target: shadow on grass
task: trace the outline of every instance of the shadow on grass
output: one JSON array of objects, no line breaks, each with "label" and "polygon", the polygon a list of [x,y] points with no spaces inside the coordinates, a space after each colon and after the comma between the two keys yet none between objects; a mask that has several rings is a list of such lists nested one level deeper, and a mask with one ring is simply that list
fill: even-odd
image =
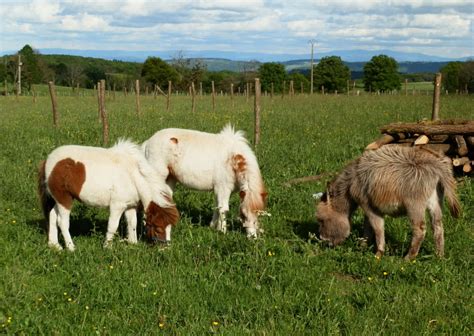
[{"label": "shadow on grass", "polygon": [[293,220],[289,219],[288,221],[287,219],[287,225],[290,226],[294,234],[304,240],[308,240],[310,238],[310,234],[312,235],[316,234],[317,235],[319,231],[319,226],[317,222],[315,221],[303,221]]}]

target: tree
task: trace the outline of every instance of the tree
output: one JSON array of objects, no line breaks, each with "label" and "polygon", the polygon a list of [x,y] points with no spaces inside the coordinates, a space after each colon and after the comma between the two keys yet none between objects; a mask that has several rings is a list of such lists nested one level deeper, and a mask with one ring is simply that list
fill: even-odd
[{"label": "tree", "polygon": [[464,62],[461,68],[459,79],[460,84],[463,90],[466,88],[470,94],[474,93],[474,60],[469,60],[465,62]]},{"label": "tree", "polygon": [[272,62],[270,63],[265,63],[260,66],[258,70],[258,75],[260,79],[261,87],[261,91],[270,91],[272,83],[274,84],[274,92],[281,92],[283,88],[283,83],[286,79],[287,74],[284,65],[279,63]]},{"label": "tree", "polygon": [[460,72],[462,67],[462,62],[449,62],[448,64],[441,68],[440,72],[442,73],[442,83],[443,89],[449,92],[454,92],[459,89],[461,89],[459,81]]},{"label": "tree", "polygon": [[172,81],[175,86],[179,78],[178,72],[171,66],[160,58],[158,57],[148,57],[143,65],[141,74],[142,76],[148,84],[157,85],[164,89],[168,88],[168,81]]},{"label": "tree", "polygon": [[303,84],[303,88],[305,92],[309,92],[310,84],[310,82],[306,76],[299,72],[293,72],[289,74],[288,79],[294,81],[295,90],[296,92],[300,92],[301,88],[301,83]]},{"label": "tree", "polygon": [[106,78],[106,75],[104,70],[100,67],[96,65],[91,65],[86,68],[84,72],[87,77],[86,83],[86,87],[91,88],[92,88],[101,80]]},{"label": "tree", "polygon": [[351,75],[349,67],[343,63],[340,57],[336,56],[330,56],[328,57],[323,57],[320,61],[316,66],[314,70],[314,83],[316,88],[320,88],[324,85],[325,90],[329,92],[335,92],[336,90],[340,92],[345,91],[347,87],[347,82],[350,78]]},{"label": "tree", "polygon": [[395,59],[385,55],[373,56],[369,62],[364,65],[364,75],[363,79],[364,85],[366,91],[382,91],[399,90],[401,87],[400,77],[398,73],[398,64]]},{"label": "tree", "polygon": [[21,77],[22,85],[30,90],[32,84],[37,84],[41,82],[42,77],[42,73],[39,64],[37,54],[30,45],[25,45],[19,52],[20,56],[21,54],[22,70]]}]

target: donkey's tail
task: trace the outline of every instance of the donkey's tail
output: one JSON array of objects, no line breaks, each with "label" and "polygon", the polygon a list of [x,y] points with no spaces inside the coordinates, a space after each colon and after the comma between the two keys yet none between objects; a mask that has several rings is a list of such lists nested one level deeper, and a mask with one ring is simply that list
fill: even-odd
[{"label": "donkey's tail", "polygon": [[453,176],[452,170],[452,166],[449,159],[444,163],[447,169],[443,169],[443,172],[441,177],[440,182],[444,191],[444,194],[446,198],[451,215],[456,218],[460,217],[461,211],[461,206],[458,199],[456,192],[456,182]]},{"label": "donkey's tail", "polygon": [[38,193],[40,201],[41,206],[45,217],[47,219],[49,218],[49,214],[55,205],[55,201],[48,192],[46,186],[46,180],[45,167],[46,161],[41,161],[38,171]]}]

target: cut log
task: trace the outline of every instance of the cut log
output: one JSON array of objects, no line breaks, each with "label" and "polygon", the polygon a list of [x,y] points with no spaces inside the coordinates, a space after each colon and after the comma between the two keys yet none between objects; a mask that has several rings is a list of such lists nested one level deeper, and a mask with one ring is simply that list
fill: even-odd
[{"label": "cut log", "polygon": [[466,173],[470,173],[472,170],[472,165],[473,163],[471,162],[467,162],[469,163],[465,163],[463,166],[463,172]]},{"label": "cut log", "polygon": [[383,134],[382,137],[371,143],[364,149],[369,150],[374,150],[379,148],[386,144],[393,142],[395,139],[395,137],[391,135],[387,134]]},{"label": "cut log", "polygon": [[[422,145],[422,146],[431,150],[439,152],[445,154],[451,151],[453,149],[452,148],[451,144],[447,143],[439,144],[434,144],[428,143],[430,144]],[[388,146],[401,146],[408,147],[412,145],[412,143],[392,143],[386,145]]]},{"label": "cut log", "polygon": [[438,135],[432,135],[430,138],[430,142],[433,143],[433,142],[442,143],[449,139],[449,136],[446,134],[442,134]]},{"label": "cut log", "polygon": [[457,135],[465,135],[474,136],[474,121],[466,121],[456,124],[432,123],[421,123],[417,124],[413,123],[396,123],[387,125],[381,128],[381,132],[389,134],[406,133],[415,133],[429,135],[438,135],[442,134]]},{"label": "cut log", "polygon": [[474,136],[466,136],[465,138],[466,142],[470,147],[474,147]]},{"label": "cut log", "polygon": [[321,174],[312,176],[308,176],[299,178],[292,179],[282,184],[285,185],[283,186],[289,187],[294,184],[296,184],[308,182],[318,181],[327,176],[332,175],[329,173],[323,173]]},{"label": "cut log", "polygon": [[457,145],[457,151],[460,156],[464,156],[468,154],[469,151],[468,150],[466,142],[463,136],[459,135],[457,135],[454,137]]},{"label": "cut log", "polygon": [[459,157],[461,158],[456,158],[452,160],[453,162],[453,166],[462,166],[466,164],[466,163],[470,163],[470,159],[467,157]]},{"label": "cut log", "polygon": [[428,136],[424,135],[419,136],[416,140],[415,139],[414,145],[424,145],[428,143],[429,141],[429,140]]}]

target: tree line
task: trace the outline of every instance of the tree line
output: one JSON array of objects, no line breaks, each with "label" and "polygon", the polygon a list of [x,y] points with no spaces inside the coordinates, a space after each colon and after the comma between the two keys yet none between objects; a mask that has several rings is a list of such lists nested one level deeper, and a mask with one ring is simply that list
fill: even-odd
[{"label": "tree line", "polygon": [[[295,71],[287,72],[283,64],[272,62],[268,63],[250,62],[239,71],[208,71],[204,63],[197,60],[186,59],[181,53],[168,62],[156,57],[148,57],[144,63],[125,62],[64,55],[43,55],[26,44],[16,55],[4,56],[0,65],[0,82],[17,83],[19,54],[22,62],[21,76],[22,89],[31,90],[32,85],[52,81],[58,85],[73,87],[92,88],[102,79],[106,79],[107,85],[117,90],[132,89],[136,79],[140,79],[141,85],[153,88],[157,86],[166,91],[171,80],[173,90],[187,91],[192,83],[201,84],[203,92],[210,92],[213,82],[216,91],[228,92],[232,83],[236,90],[244,90],[247,83],[252,82],[255,77],[259,77],[263,91],[278,93],[289,90],[289,83],[293,81],[295,91],[310,92],[310,71]],[[399,65],[394,58],[384,55],[377,55],[364,65],[362,75],[362,83],[366,91],[381,92],[399,90],[404,79],[411,81],[433,79],[433,74],[402,74],[398,72]],[[321,58],[314,66],[314,90],[328,92],[344,92],[350,88],[348,84],[351,79],[351,71],[338,55]],[[442,68],[443,78],[443,89],[453,92],[458,91],[474,92],[474,60],[464,62],[451,62]]]}]

